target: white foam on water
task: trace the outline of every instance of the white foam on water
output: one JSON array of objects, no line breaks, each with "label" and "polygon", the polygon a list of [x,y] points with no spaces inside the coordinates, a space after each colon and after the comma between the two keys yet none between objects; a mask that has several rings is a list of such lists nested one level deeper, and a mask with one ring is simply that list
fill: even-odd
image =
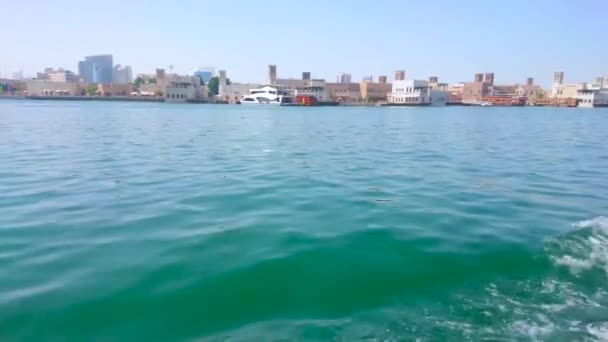
[{"label": "white foam on water", "polygon": [[573,226],[580,229],[591,228],[591,235],[586,238],[573,241],[566,241],[562,244],[569,253],[561,256],[556,256],[552,257],[553,262],[557,265],[568,267],[571,273],[576,276],[583,272],[596,267],[602,268],[608,276],[608,217],[601,216],[590,220],[586,220],[573,224]]},{"label": "white foam on water", "polygon": [[517,321],[512,324],[512,328],[516,331],[522,335],[526,336],[535,341],[541,341],[546,340],[549,334],[553,332],[555,328],[554,324],[550,322],[546,322],[545,324],[537,324],[532,322],[524,321]]},{"label": "white foam on water", "polygon": [[575,227],[578,228],[596,228],[608,230],[608,217],[602,216],[601,216],[594,218],[594,219],[581,221],[572,225]]},{"label": "white foam on water", "polygon": [[583,271],[590,269],[594,264],[593,259],[584,260],[578,259],[568,255],[558,258],[554,258],[554,262],[559,265],[567,266],[574,275],[578,275]]},{"label": "white foam on water", "polygon": [[586,327],[588,333],[596,338],[600,341],[608,341],[608,323],[605,323],[597,325],[591,324]]}]

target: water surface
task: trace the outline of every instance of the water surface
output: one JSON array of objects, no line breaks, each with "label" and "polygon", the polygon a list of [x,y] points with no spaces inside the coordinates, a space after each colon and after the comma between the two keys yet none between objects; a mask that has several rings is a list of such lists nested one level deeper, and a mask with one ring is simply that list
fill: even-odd
[{"label": "water surface", "polygon": [[608,110],[540,108],[274,108],[209,105],[0,101],[0,340],[313,340],[515,340],[597,340],[608,338],[608,218],[608,135]]}]

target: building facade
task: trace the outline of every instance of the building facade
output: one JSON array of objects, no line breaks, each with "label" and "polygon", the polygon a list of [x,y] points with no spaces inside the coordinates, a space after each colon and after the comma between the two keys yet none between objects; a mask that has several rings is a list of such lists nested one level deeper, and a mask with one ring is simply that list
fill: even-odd
[{"label": "building facade", "polygon": [[386,102],[388,98],[388,94],[392,92],[392,84],[388,83],[377,83],[372,81],[364,80],[360,84],[360,90],[361,94],[362,102],[369,103]]},{"label": "building facade", "polygon": [[471,104],[477,104],[481,103],[483,98],[492,95],[492,90],[494,79],[494,73],[485,73],[487,74],[477,73],[474,78],[474,82],[466,83],[464,84],[462,96],[462,103]]},{"label": "building facade", "polygon": [[437,78],[431,78],[431,82],[423,80],[403,80],[395,81],[392,85],[392,91],[390,95],[389,102],[393,104],[404,105],[410,105],[414,106],[419,105],[430,105],[441,106],[446,105],[449,98],[449,94],[447,90],[447,84],[443,84],[439,85]]},{"label": "building facade", "polygon": [[104,96],[129,96],[134,91],[132,84],[97,84],[97,95]]},{"label": "building facade", "polygon": [[164,94],[166,102],[172,102],[205,101],[207,98],[206,94],[203,94],[203,87],[201,87],[201,83],[199,78],[194,76],[167,75],[167,83]]},{"label": "building facade", "polygon": [[33,79],[26,82],[27,92],[28,96],[78,96],[82,95],[82,89],[78,82],[62,82],[58,81],[44,80]]},{"label": "building facade", "polygon": [[578,90],[577,97],[578,103],[578,107],[588,108],[599,107],[608,107],[608,88],[589,87],[589,88]]},{"label": "building facade", "polygon": [[331,95],[327,87],[323,86],[307,86],[303,87],[300,87],[296,89],[294,93],[296,97],[299,96],[309,96],[314,97],[320,102],[328,102],[332,101]]},{"label": "building facade", "polygon": [[577,98],[580,90],[585,90],[587,85],[585,83],[571,84],[564,84],[564,72],[554,72],[554,80],[551,91],[551,97],[559,99],[573,99]]},{"label": "building facade", "polygon": [[79,62],[79,68],[78,72],[81,78],[88,83],[100,83],[109,84],[113,83],[113,55],[98,55],[96,56],[87,56],[84,60]]},{"label": "building facade", "polygon": [[123,67],[119,64],[113,67],[113,84],[128,84],[133,83],[133,77],[132,70],[130,66],[125,66]]},{"label": "building facade", "polygon": [[27,81],[23,80],[6,79],[0,78],[0,95],[19,95],[23,94],[27,92]]},{"label": "building facade", "polygon": [[448,86],[447,90],[448,92],[448,99],[447,103],[450,104],[461,104],[463,96],[464,88],[465,83],[457,83],[452,85]]},{"label": "building facade", "polygon": [[527,78],[525,84],[517,86],[515,90],[515,95],[520,97],[524,97],[530,102],[545,95],[544,92],[540,86],[534,85],[534,78]]},{"label": "building facade", "polygon": [[333,101],[336,101],[345,104],[354,103],[358,103],[362,102],[361,91],[359,83],[327,83],[326,85]]}]

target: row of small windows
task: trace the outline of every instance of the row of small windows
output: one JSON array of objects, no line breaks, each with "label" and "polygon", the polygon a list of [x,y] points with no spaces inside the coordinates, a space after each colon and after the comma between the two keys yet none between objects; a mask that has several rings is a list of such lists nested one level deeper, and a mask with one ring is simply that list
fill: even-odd
[{"label": "row of small windows", "polygon": [[[424,99],[419,97],[395,97],[393,102],[400,103],[416,103],[424,101]],[[441,103],[446,102],[446,98],[444,97],[437,97],[435,99],[437,103]],[[433,102],[433,98],[429,96],[429,102]]]},{"label": "row of small windows", "polygon": [[402,103],[416,103],[421,101],[421,98],[417,97],[398,97],[393,99],[395,99],[395,102]]},{"label": "row of small windows", "polygon": [[187,99],[187,95],[185,94],[168,94],[167,93],[166,98],[177,99]]},{"label": "row of small windows", "polygon": [[[398,88],[397,87],[396,92],[414,92],[414,87],[408,87],[404,88]],[[416,91],[419,92],[419,90]]]}]

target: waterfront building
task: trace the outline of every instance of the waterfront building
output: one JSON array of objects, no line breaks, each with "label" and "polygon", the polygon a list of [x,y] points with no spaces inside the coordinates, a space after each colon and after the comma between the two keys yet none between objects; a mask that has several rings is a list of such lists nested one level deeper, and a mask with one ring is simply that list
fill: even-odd
[{"label": "waterfront building", "polygon": [[347,73],[339,73],[337,76],[336,83],[345,84],[349,84],[352,82],[352,78],[351,74]]},{"label": "waterfront building", "polygon": [[16,80],[12,79],[0,78],[0,95],[19,95],[24,94],[27,90],[27,85],[26,80]]},{"label": "waterfront building", "polygon": [[392,104],[405,105],[410,105],[414,106],[419,105],[428,105],[441,106],[446,105],[449,98],[449,94],[447,90],[447,84],[443,83],[439,83],[437,77],[431,77],[429,81],[423,80],[401,80],[395,81],[392,85],[392,91],[389,97],[389,102]]},{"label": "waterfront building", "polygon": [[238,103],[242,97],[248,95],[252,89],[258,89],[264,86],[259,84],[249,83],[232,83],[225,86],[223,91],[219,98],[220,101],[225,102],[232,104]]},{"label": "waterfront building", "polygon": [[199,77],[191,76],[185,76],[174,74],[166,76],[166,85],[164,93],[166,102],[186,102],[188,101],[193,102],[205,101],[207,100],[206,87],[201,87],[201,82]]},{"label": "waterfront building", "polygon": [[551,97],[559,99],[566,99],[573,98],[571,99],[577,98],[578,91],[585,89],[586,85],[584,83],[572,84],[564,84],[564,72],[554,72],[554,80],[551,91]]},{"label": "waterfront building", "polygon": [[574,100],[579,107],[590,108],[608,106],[608,77],[600,77],[596,78],[593,84],[584,83],[566,84],[564,82],[565,77],[564,72],[554,72],[554,80],[551,92],[551,98],[559,100]]},{"label": "waterfront building", "polygon": [[392,90],[392,84],[387,82],[385,77],[382,77],[383,82],[373,82],[373,77],[369,76],[360,82],[360,87],[362,102],[368,103],[385,102]]},{"label": "waterfront building", "polygon": [[104,96],[128,96],[132,93],[134,89],[132,84],[97,84],[97,95]]},{"label": "waterfront building", "polygon": [[83,90],[78,82],[72,82],[31,79],[26,81],[27,94],[31,96],[80,96]]},{"label": "waterfront building", "polygon": [[304,96],[305,97],[314,97],[319,102],[331,102],[332,100],[331,95],[328,89],[325,85],[325,82],[323,82],[323,86],[315,85],[300,87],[297,88],[294,93],[296,98]]},{"label": "waterfront building", "polygon": [[328,90],[333,101],[339,102],[343,104],[355,103],[359,103],[362,101],[360,85],[359,83],[326,83]]},{"label": "waterfront building", "polygon": [[463,87],[462,98],[462,103],[469,104],[478,104],[482,102],[482,98],[487,97],[492,95],[492,91],[494,80],[494,73],[487,73],[485,74],[479,73],[475,75],[473,82],[465,83]]},{"label": "waterfront building", "polygon": [[603,88],[595,86],[587,86],[582,89],[578,89],[577,93],[578,107],[588,108],[599,107],[608,107],[608,88]]},{"label": "waterfront building", "polygon": [[514,97],[518,96],[516,93],[519,86],[517,85],[493,85],[490,89],[490,95],[488,96],[493,96]]},{"label": "waterfront building", "polygon": [[[249,94],[251,89],[257,89],[263,86],[259,84],[247,83],[239,83],[233,82],[228,84],[227,79],[228,81],[227,75],[225,70],[221,70],[218,72],[219,76],[219,90],[217,100],[228,103],[233,104],[238,103],[242,97]],[[276,73],[276,66],[275,71]]]},{"label": "waterfront building", "polygon": [[[276,80],[274,85],[279,85],[293,91],[298,88],[309,86],[311,86],[311,84],[312,80],[306,80],[290,78],[286,78],[288,79],[278,79]],[[318,81],[320,80],[315,80]]]},{"label": "waterfront building", "polygon": [[312,80],[310,72],[303,72],[301,79],[289,78],[281,78],[283,79],[277,77],[277,65],[268,65],[268,85],[274,86],[276,85],[287,88],[288,90],[295,91],[295,89],[308,86],[312,86],[312,81],[320,81],[318,80]]},{"label": "waterfront building", "polygon": [[138,90],[140,95],[153,96],[164,96],[164,93],[165,89],[161,85],[152,83],[145,83],[140,85]]},{"label": "waterfront building", "polygon": [[515,92],[516,96],[525,97],[529,102],[539,97],[545,96],[540,86],[534,85],[534,79],[529,77],[526,80],[525,84],[521,85],[517,85]]},{"label": "waterfront building", "polygon": [[448,86],[447,90],[448,94],[448,99],[447,104],[461,104],[463,95],[464,87],[465,83],[461,82]]},{"label": "waterfront building", "polygon": [[113,67],[113,84],[126,84],[133,83],[133,79],[132,70],[130,66],[126,66],[122,67],[119,63]]},{"label": "waterfront building", "polygon": [[98,83],[109,84],[113,83],[113,55],[97,55],[95,56],[87,56],[84,60],[79,62],[79,69],[78,71],[81,78],[88,83]]}]

